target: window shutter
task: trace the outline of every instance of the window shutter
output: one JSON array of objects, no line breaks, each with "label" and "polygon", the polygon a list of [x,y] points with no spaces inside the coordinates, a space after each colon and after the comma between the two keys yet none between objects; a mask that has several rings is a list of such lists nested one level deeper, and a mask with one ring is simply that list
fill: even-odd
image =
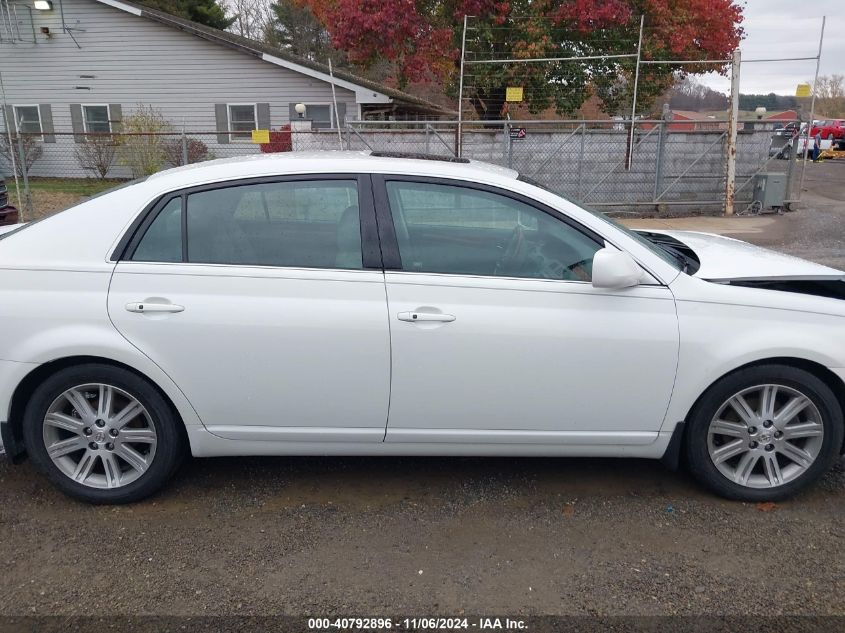
[{"label": "window shutter", "polygon": [[109,119],[112,132],[120,132],[122,128],[122,109],[121,104],[108,104],[109,114]]},{"label": "window shutter", "polygon": [[215,112],[217,135],[217,140],[218,144],[229,144],[229,139],[228,131],[229,125],[227,108],[226,104],[215,104]]},{"label": "window shutter", "polygon": [[82,109],[81,104],[71,104],[70,107],[71,120],[72,130],[74,134],[74,142],[79,143],[84,142],[84,130]]},{"label": "window shutter", "polygon": [[39,104],[39,114],[43,136],[43,141],[46,143],[56,143],[56,138],[54,132],[51,104]]},{"label": "window shutter", "polygon": [[289,103],[289,121],[293,122],[297,120],[299,116],[296,112],[295,107],[296,103]]},{"label": "window shutter", "polygon": [[270,118],[270,103],[256,103],[257,121],[257,129],[269,130],[271,125]]},{"label": "window shutter", "polygon": [[337,127],[343,128],[345,125],[346,111],[346,102],[337,102],[337,111],[336,116],[337,120],[332,122],[332,127],[339,126]]}]

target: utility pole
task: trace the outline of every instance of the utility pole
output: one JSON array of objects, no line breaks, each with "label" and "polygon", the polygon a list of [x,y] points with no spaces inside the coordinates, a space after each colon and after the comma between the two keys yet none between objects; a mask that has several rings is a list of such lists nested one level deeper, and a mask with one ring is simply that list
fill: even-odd
[{"label": "utility pole", "polygon": [[[797,198],[800,199],[802,195],[804,180],[807,162],[807,155],[810,149],[810,140],[813,124],[818,83],[818,79],[823,42],[826,20],[826,16],[823,16],[822,21],[816,65],[811,102],[810,117],[807,126],[807,140],[804,146],[802,167]],[[800,148],[800,144],[796,138],[796,143]],[[799,139],[800,137],[800,127],[799,129]]]},{"label": "utility pole", "polygon": [[462,157],[462,117],[464,70],[467,24],[467,17],[465,14],[463,22],[463,27],[459,84],[458,118],[457,127],[456,151],[457,157]]},{"label": "utility pole", "polygon": [[635,130],[636,110],[638,94],[638,85],[640,69],[641,53],[643,35],[644,19],[644,15],[641,16],[639,31],[639,36],[637,48],[636,63],[633,90],[632,103],[631,120],[628,144],[628,152],[626,164],[626,169],[630,171],[633,161]]}]

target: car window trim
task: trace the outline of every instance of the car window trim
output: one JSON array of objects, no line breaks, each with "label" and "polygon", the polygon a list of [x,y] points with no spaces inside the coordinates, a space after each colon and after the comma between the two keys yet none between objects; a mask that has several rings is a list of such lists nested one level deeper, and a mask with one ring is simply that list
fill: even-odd
[{"label": "car window trim", "polygon": [[[166,192],[144,208],[132,223],[121,238],[112,255],[111,261],[117,262],[131,260],[141,240],[162,209],[176,197],[181,197],[182,261],[169,263],[188,263],[187,198],[191,194],[239,186],[293,182],[341,180],[354,181],[357,187],[362,256],[362,270],[383,269],[382,259],[373,193],[373,187],[370,175],[363,173],[310,173],[306,174],[278,175],[235,179],[186,187]],[[302,268],[294,266],[270,266],[274,268]],[[238,264],[225,264],[231,266]]]},{"label": "car window trim", "polygon": [[[403,268],[386,186],[393,181],[463,187],[506,197],[546,214],[570,227],[595,243],[599,249],[604,248],[607,239],[562,213],[528,196],[495,186],[451,178],[373,173],[372,178],[373,192],[376,203],[376,214],[385,270],[391,270],[417,274],[432,274],[456,276],[468,276],[460,273],[440,272],[436,273],[407,270]],[[487,275],[471,275],[476,277],[491,278],[506,278]],[[527,279],[521,277],[513,279]]]}]

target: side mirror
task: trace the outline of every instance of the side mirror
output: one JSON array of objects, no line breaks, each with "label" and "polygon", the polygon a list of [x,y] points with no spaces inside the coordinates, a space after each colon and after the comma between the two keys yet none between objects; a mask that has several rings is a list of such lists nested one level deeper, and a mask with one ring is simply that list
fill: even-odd
[{"label": "side mirror", "polygon": [[597,288],[620,289],[638,285],[642,275],[642,270],[628,253],[609,247],[605,247],[595,253],[592,266],[592,285]]}]

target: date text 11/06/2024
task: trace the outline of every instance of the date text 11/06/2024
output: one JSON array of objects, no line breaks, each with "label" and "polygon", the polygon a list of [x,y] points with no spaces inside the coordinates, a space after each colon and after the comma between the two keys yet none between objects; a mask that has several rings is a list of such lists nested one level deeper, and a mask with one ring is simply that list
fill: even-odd
[{"label": "date text 11/06/2024", "polygon": [[424,630],[525,630],[527,626],[525,620],[496,617],[479,617],[475,618],[457,617],[380,618],[354,617],[340,617],[336,618],[308,618],[308,630],[316,631],[361,630],[389,630],[394,629],[411,631]]}]

